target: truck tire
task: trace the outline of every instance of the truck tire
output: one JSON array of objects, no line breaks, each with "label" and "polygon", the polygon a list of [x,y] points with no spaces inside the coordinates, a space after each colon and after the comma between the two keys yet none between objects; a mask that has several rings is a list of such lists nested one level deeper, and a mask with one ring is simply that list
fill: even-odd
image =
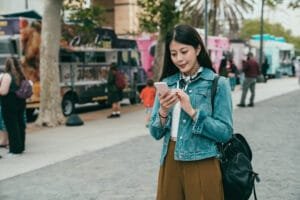
[{"label": "truck tire", "polygon": [[64,97],[62,103],[62,111],[64,115],[64,116],[68,116],[72,114],[73,112],[74,114],[75,108],[75,104],[73,99],[71,95],[68,95]]}]

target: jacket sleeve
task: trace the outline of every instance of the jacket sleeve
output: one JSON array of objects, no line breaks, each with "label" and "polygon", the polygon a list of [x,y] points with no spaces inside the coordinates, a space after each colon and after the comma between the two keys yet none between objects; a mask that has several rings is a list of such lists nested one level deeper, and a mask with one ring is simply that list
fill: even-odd
[{"label": "jacket sleeve", "polygon": [[213,140],[217,142],[226,142],[232,137],[233,131],[232,107],[231,91],[228,80],[224,77],[220,77],[218,81],[217,91],[216,92],[214,102],[214,109],[212,115],[210,115],[202,110],[198,110],[195,121],[193,127],[192,133],[202,135]]},{"label": "jacket sleeve", "polygon": [[171,115],[172,114],[168,113],[168,116],[164,125],[161,124],[160,118],[158,113],[160,106],[159,100],[157,95],[156,95],[153,108],[151,117],[150,122],[149,131],[150,129],[150,134],[157,140],[161,139],[165,135],[168,130],[170,130],[171,124]]}]

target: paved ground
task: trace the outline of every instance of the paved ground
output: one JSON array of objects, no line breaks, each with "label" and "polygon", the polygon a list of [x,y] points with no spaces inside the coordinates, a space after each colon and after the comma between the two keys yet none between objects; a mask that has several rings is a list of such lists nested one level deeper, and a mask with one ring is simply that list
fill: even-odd
[{"label": "paved ground", "polygon": [[[56,199],[63,200],[74,199],[78,200],[95,199],[113,200],[142,199],[154,199],[161,144],[151,139],[143,125],[143,111],[137,109],[137,111],[124,114],[122,118],[115,121],[102,118],[87,123],[81,127],[72,128],[61,127],[53,129],[36,130],[29,134],[26,154],[17,158],[5,158],[0,160],[0,200]],[[262,181],[257,187],[258,199],[287,200],[293,200],[300,199],[300,178],[296,170],[299,165],[299,135],[300,92],[295,85],[294,78],[280,82],[276,81],[266,84],[258,85],[257,100],[262,100],[274,96],[271,100],[264,101],[257,103],[255,108],[236,109],[234,114],[236,131],[244,133],[253,148],[255,170],[260,173]],[[235,105],[240,94],[238,90],[233,95]],[[277,96],[288,91],[296,91],[282,96]]]}]

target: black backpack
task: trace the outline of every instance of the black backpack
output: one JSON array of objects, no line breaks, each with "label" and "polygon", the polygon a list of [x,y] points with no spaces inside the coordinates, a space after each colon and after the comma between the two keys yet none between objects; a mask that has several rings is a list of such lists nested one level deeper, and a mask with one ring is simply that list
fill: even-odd
[{"label": "black backpack", "polygon": [[[259,182],[260,180],[257,173],[254,172],[252,166],[251,162],[252,158],[252,152],[250,147],[247,141],[243,135],[239,133],[235,133],[231,139],[226,143],[218,144],[218,147],[221,154],[220,161],[222,174],[222,178],[224,193],[225,200],[248,200],[253,190],[254,195],[254,199],[257,200],[255,188],[255,181]],[[216,93],[219,76],[216,76],[213,81],[211,91],[211,95],[212,111],[214,106],[214,98]]]}]

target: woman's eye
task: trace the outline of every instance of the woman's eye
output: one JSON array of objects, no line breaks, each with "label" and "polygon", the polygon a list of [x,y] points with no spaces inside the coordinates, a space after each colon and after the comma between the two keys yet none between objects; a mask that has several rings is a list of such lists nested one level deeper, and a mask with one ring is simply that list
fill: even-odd
[{"label": "woman's eye", "polygon": [[177,55],[175,54],[171,54],[172,57],[175,57]]},{"label": "woman's eye", "polygon": [[189,51],[184,51],[180,53],[185,54]]}]

